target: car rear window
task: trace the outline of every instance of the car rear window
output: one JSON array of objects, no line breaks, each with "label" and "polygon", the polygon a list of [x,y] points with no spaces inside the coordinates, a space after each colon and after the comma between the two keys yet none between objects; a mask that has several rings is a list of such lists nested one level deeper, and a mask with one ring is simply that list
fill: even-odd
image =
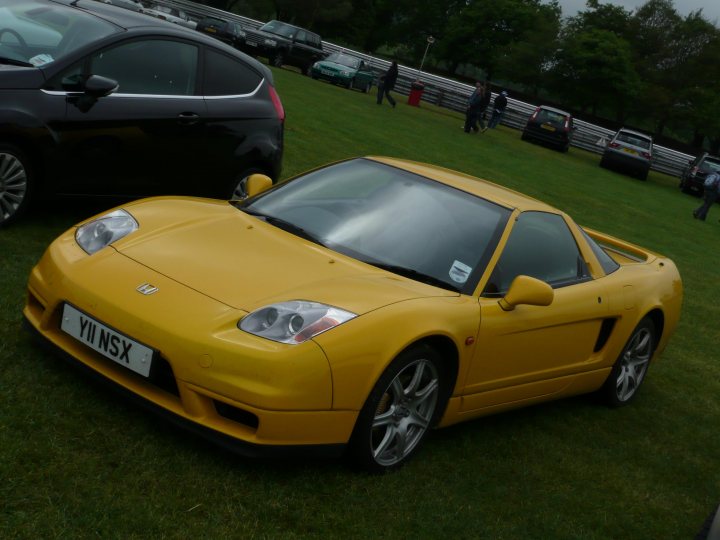
[{"label": "car rear window", "polygon": [[537,120],[540,122],[546,122],[551,123],[557,125],[564,125],[566,120],[567,116],[557,112],[541,109],[538,115]]},{"label": "car rear window", "polygon": [[704,172],[720,172],[720,160],[712,158],[707,158],[700,164],[700,170]]},{"label": "car rear window", "polygon": [[615,138],[615,142],[616,141],[632,145],[638,147],[642,148],[647,149],[651,148],[652,144],[651,140],[642,136],[625,132],[618,132]]}]

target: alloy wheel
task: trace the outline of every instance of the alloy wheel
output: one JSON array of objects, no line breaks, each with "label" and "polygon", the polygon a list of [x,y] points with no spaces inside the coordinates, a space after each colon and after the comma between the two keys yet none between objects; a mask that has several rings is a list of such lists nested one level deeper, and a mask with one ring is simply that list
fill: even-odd
[{"label": "alloy wheel", "polygon": [[16,214],[26,197],[28,188],[26,168],[18,157],[11,153],[0,153],[0,223],[4,222]]},{"label": "alloy wheel", "polygon": [[652,353],[653,347],[653,336],[651,331],[645,327],[640,327],[631,338],[621,358],[616,380],[616,391],[617,399],[621,402],[627,402],[635,393],[644,379]]}]

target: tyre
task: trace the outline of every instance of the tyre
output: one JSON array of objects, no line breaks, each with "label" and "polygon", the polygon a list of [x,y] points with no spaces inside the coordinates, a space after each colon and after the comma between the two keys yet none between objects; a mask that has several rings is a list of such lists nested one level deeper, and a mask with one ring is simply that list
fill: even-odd
[{"label": "tyre", "polygon": [[350,452],[356,464],[372,473],[384,472],[401,466],[417,451],[430,428],[434,426],[443,410],[447,399],[446,389],[448,384],[440,357],[434,349],[424,345],[419,345],[408,349],[399,355],[385,370],[370,393],[358,417],[350,443]]},{"label": "tyre", "polygon": [[353,89],[355,84],[355,80],[353,79],[352,79],[347,83],[346,88],[350,90],[352,90]]},{"label": "tyre", "polygon": [[306,76],[312,76],[312,69],[313,65],[312,63],[307,65],[302,69],[303,74]]},{"label": "tyre", "polygon": [[644,317],[634,330],[611,371],[601,391],[605,400],[610,406],[617,407],[626,405],[635,397],[645,377],[656,343],[656,330],[653,322],[650,318]]},{"label": "tyre", "polygon": [[605,155],[603,155],[599,163],[599,166],[602,168],[609,168],[609,163]]},{"label": "tyre", "polygon": [[363,88],[362,87],[362,92],[364,93],[368,93],[371,87],[371,82],[367,82]]},{"label": "tyre", "polygon": [[273,57],[271,62],[273,66],[278,67],[282,67],[284,63],[284,56],[282,52],[277,52]]},{"label": "tyre", "polygon": [[27,209],[34,187],[34,179],[33,170],[29,158],[18,148],[13,145],[0,144],[0,228],[14,221]]},{"label": "tyre", "polygon": [[568,153],[570,145],[569,143],[566,144],[560,147],[560,151],[563,153]]},{"label": "tyre", "polygon": [[637,178],[643,181],[646,181],[648,176],[649,170],[650,169],[644,169],[640,171],[639,171],[637,175]]},{"label": "tyre", "polygon": [[254,167],[246,170],[237,175],[236,179],[232,183],[225,197],[230,200],[241,200],[247,198],[247,191],[246,186],[248,178],[253,174],[267,174],[264,170]]},{"label": "tyre", "polygon": [[529,141],[530,139],[530,138],[526,132],[524,130],[521,136],[521,140],[524,141]]}]

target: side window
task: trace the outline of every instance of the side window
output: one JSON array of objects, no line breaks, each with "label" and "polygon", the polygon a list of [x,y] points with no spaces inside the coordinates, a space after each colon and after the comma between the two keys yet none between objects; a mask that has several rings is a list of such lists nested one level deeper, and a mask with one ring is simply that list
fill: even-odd
[{"label": "side window", "polygon": [[212,50],[207,49],[206,55],[204,85],[204,96],[225,96],[242,95],[252,93],[259,85],[262,79],[258,73],[241,61]]},{"label": "side window", "polygon": [[198,60],[198,50],[196,46],[180,42],[163,40],[145,40],[129,42],[96,54],[91,58],[91,73],[116,80],[119,84],[118,93],[127,94],[177,95],[194,95]]},{"label": "side window", "polygon": [[304,44],[308,41],[306,32],[302,30],[298,30],[295,37],[295,41]]},{"label": "side window", "polygon": [[569,228],[561,216],[544,212],[524,212],[518,217],[509,239],[485,289],[484,294],[490,296],[500,296],[507,292],[514,278],[519,275],[526,275],[545,281],[555,288],[572,284],[589,279],[589,272]]}]

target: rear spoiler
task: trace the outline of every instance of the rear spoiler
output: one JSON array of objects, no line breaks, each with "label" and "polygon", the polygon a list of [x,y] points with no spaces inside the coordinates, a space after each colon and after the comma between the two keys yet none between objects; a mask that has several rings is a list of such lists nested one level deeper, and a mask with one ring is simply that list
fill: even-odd
[{"label": "rear spoiler", "polygon": [[583,227],[583,230],[609,254],[620,263],[624,264],[633,263],[648,263],[658,257],[658,255],[641,247],[600,232],[589,229]]}]

